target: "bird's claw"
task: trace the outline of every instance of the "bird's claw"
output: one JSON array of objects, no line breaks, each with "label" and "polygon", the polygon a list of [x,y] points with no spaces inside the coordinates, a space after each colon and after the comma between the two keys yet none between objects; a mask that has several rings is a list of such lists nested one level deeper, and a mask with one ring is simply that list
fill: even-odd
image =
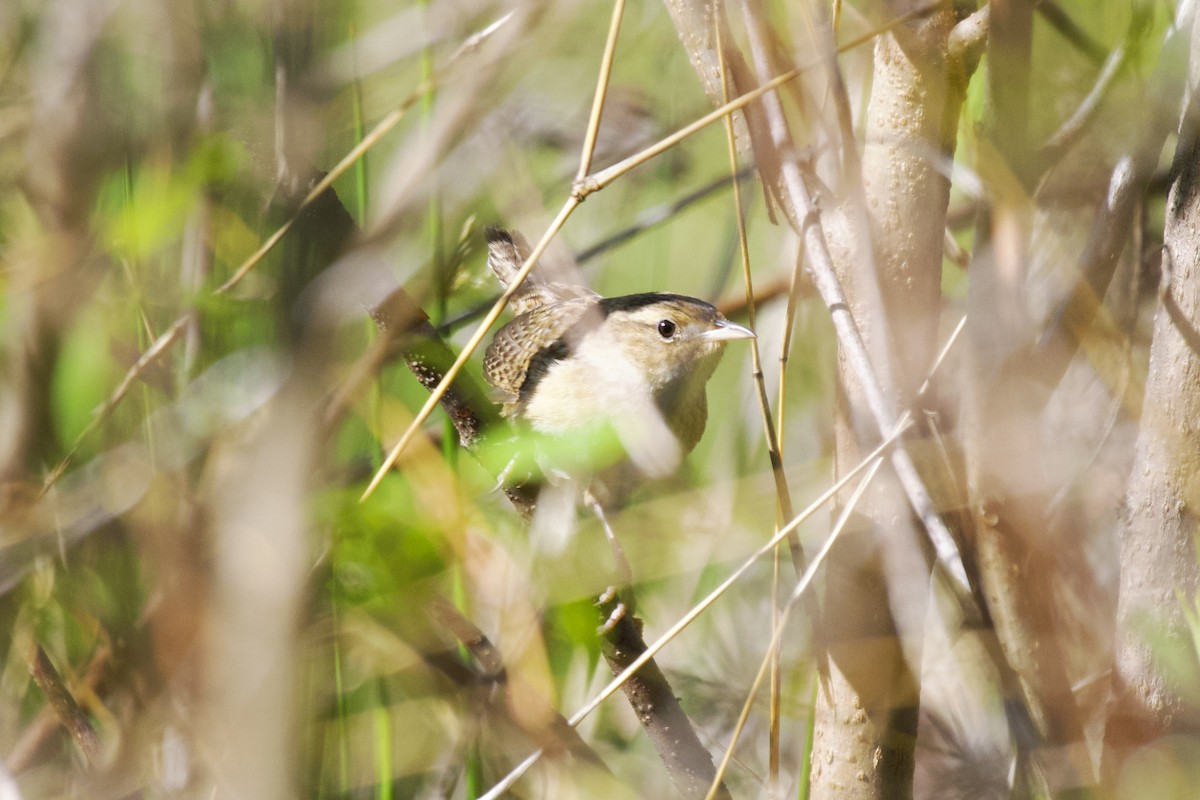
[{"label": "bird's claw", "polygon": [[608,586],[597,599],[596,605],[601,608],[615,601],[615,605],[607,618],[598,628],[598,634],[603,636],[612,632],[620,622],[624,619],[628,612],[626,604],[619,599],[616,587]]}]

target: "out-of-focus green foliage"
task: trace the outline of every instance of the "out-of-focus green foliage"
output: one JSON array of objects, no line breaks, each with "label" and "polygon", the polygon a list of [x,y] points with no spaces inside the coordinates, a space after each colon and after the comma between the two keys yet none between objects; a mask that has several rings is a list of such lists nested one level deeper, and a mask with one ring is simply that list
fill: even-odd
[{"label": "out-of-focus green foliage", "polygon": [[[538,472],[530,441],[494,431],[485,457],[460,449],[438,411],[370,500],[358,501],[369,478],[428,396],[397,352],[371,353],[383,336],[368,316],[396,288],[404,288],[438,325],[488,305],[501,289],[486,268],[482,227],[497,222],[537,239],[570,193],[612,6],[583,0],[518,5],[514,19],[460,61],[449,61],[462,40],[515,8],[486,2],[397,4],[376,2],[105,3],[27,0],[0,7],[0,323],[7,330],[0,412],[0,759],[0,797],[11,780],[22,796],[194,796],[266,787],[312,797],[465,797],[489,786],[545,741],[517,691],[528,689],[568,717],[610,678],[600,653],[594,597],[620,578],[597,522],[584,515],[558,552],[534,538],[494,483],[512,456],[515,476]],[[630,559],[647,640],[659,635],[774,532],[776,502],[746,345],[733,344],[710,385],[708,433],[677,478],[645,488],[613,523]],[[737,229],[727,187],[679,211],[665,208],[730,173],[722,127],[714,125],[586,199],[543,258],[607,295],[664,290],[708,298],[742,315]],[[836,349],[827,313],[802,274],[787,373],[778,374],[787,299],[797,255],[794,238],[754,178],[743,183],[768,397],[786,393],[781,446],[797,508],[828,487]],[[1063,0],[1056,5],[1107,54],[1126,39],[1135,10],[1148,16],[1127,43],[1131,54],[1083,142],[1047,181],[1047,191],[1081,188],[1060,226],[1041,220],[1048,252],[1078,253],[1113,159],[1127,150],[1140,122],[1121,111],[1146,91],[1172,11],[1167,4]],[[626,8],[594,167],[609,166],[711,110],[662,4]],[[770,636],[771,573],[764,565],[658,657],[707,744],[720,756]],[[1033,39],[1029,128],[1036,141],[1050,136],[1088,94],[1100,65],[1038,18]],[[671,784],[622,697],[580,725],[581,735],[633,796],[667,795]],[[302,213],[280,244],[229,293],[215,293],[367,132],[412,96],[428,72],[438,81],[336,186],[338,213]],[[783,658],[785,782],[800,786],[812,693],[808,624],[794,621]],[[55,725],[25,662],[36,644],[46,650],[105,746],[93,765]],[[950,204],[966,220],[993,188],[979,172],[976,129],[985,117],[986,59],[966,90]],[[738,797],[763,794],[766,717],[759,708],[729,784]],[[521,787],[526,796],[587,796],[592,783],[572,783],[572,760],[561,754]],[[468,640],[435,610],[450,604],[497,646],[506,674],[487,674]],[[870,45],[841,56],[859,135],[870,89]],[[272,352],[279,376],[251,358],[195,409],[205,371],[260,346]],[[943,277],[947,328],[961,315],[970,275],[947,260]],[[617,458],[610,441],[539,443],[583,460]],[[244,730],[265,738],[263,759],[292,769],[256,782]],[[873,27],[878,3],[845,7],[842,40]],[[807,24],[793,5],[776,1],[763,11],[784,35]],[[1191,745],[1145,756],[1173,764],[1164,784],[1183,781]],[[653,217],[657,223],[579,265],[573,257]],[[1032,265],[1034,291],[1074,262],[1048,257]],[[179,319],[179,333],[114,396],[124,377]],[[456,353],[477,325],[475,316],[441,331]],[[258,630],[241,627],[249,598],[264,600]],[[1147,198],[1150,237],[1161,228],[1161,193]],[[804,531],[809,553],[827,529],[825,513]],[[260,712],[253,702],[277,689],[290,701]],[[951,231],[969,252],[974,232],[966,222]],[[482,386],[477,354],[463,378]]]}]

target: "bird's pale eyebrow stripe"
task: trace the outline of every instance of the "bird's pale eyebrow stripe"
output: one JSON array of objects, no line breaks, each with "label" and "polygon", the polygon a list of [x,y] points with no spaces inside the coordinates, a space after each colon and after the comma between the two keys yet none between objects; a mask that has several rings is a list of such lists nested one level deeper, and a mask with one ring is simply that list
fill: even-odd
[{"label": "bird's pale eyebrow stripe", "polygon": [[633,311],[663,302],[685,302],[709,309],[716,315],[716,308],[698,299],[670,293],[644,293],[601,299],[594,306],[600,313],[585,313],[556,340],[534,353],[530,360],[524,379],[518,390],[519,401],[523,403],[530,399],[535,388],[555,363],[569,357],[573,349],[572,344],[580,341],[586,333],[598,326],[612,313]]}]

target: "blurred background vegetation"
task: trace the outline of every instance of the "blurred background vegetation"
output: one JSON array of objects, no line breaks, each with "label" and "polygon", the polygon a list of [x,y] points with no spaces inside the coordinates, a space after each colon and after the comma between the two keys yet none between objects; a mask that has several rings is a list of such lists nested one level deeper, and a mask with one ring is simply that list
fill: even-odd
[{"label": "blurred background vegetation", "polygon": [[[512,791],[524,797],[671,797],[674,783],[626,700],[613,697],[579,725],[580,744],[560,724],[612,678],[601,654],[595,598],[613,581],[612,558],[595,521],[585,517],[565,552],[541,549],[497,483],[498,464],[461,447],[458,430],[437,410],[369,500],[359,496],[429,395],[413,365],[442,372],[501,290],[485,266],[484,226],[498,223],[538,240],[571,194],[613,6],[589,0],[493,2],[15,0],[0,5],[0,317],[5,333],[0,432],[0,797],[478,797],[538,747],[548,754]],[[1042,2],[1028,41],[1025,136],[1049,143],[1095,94],[1086,121],[1029,169],[997,169],[987,36],[977,40],[944,160],[928,159],[950,183],[944,258],[937,255],[939,345],[965,313],[992,301],[973,284],[987,202],[1018,194],[1025,234],[1016,291],[1036,337],[1054,326],[1120,159],[1154,137],[1146,120],[1168,118],[1112,260],[1102,335],[1074,333],[1081,352],[1021,425],[1042,444],[1034,471],[1061,564],[1052,584],[1069,632],[1058,641],[1079,706],[1088,757],[1097,777],[1116,632],[1120,539],[1159,295],[1161,251],[1191,21],[1166,0]],[[679,477],[643,492],[614,522],[631,561],[647,641],[656,638],[773,534],[777,499],[747,347],[734,344],[710,385],[709,429]],[[587,197],[541,259],[607,295],[668,290],[711,300],[743,323],[747,313],[726,131],[717,122]],[[829,312],[810,281],[799,233],[758,171],[740,170],[763,369],[789,491],[800,509],[833,483],[837,348]],[[907,791],[921,797],[1059,796],[1053,780],[1013,781],[1012,696],[986,649],[965,644],[943,591],[924,642],[922,719]],[[766,558],[656,657],[704,745],[720,760],[771,638],[772,607],[791,587]],[[625,6],[594,164],[606,168],[713,109],[666,4]],[[840,3],[750,3],[729,11],[737,41],[757,16],[786,66],[818,64],[817,42],[861,42],[837,56],[857,146],[865,142],[877,34],[914,9],[966,21],[978,4]],[[734,797],[807,795],[817,686],[808,619],[795,613],[784,634],[775,699],[781,722],[772,735],[767,690],[759,693],[725,783]],[[1121,796],[1189,796],[1197,740],[1174,737],[1110,783]],[[792,98],[788,111],[801,163],[828,158],[828,128]],[[1141,625],[1174,666],[1169,682],[1196,687],[1185,628]],[[948,357],[940,405],[950,436],[972,373],[958,344]],[[1194,572],[1162,578],[1173,620],[1193,610]],[[816,553],[836,515],[823,508],[799,529],[807,553]],[[470,405],[489,415],[477,355],[458,382]],[[311,204],[303,198],[368,136],[372,144]],[[234,286],[230,281],[282,224],[289,230]],[[821,208],[854,202],[831,180]],[[744,137],[741,166],[754,165]]]}]

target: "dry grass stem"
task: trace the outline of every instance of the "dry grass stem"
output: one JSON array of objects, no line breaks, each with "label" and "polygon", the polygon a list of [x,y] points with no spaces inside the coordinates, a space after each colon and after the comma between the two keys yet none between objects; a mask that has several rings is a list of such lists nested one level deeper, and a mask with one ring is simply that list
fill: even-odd
[{"label": "dry grass stem", "polygon": [[[899,424],[893,434],[882,442],[855,467],[847,472],[810,504],[807,508],[781,528],[712,591],[671,626],[619,675],[611,681],[568,719],[569,725],[576,726],[617,691],[627,680],[708,609],[762,557],[772,552],[783,541],[860,474],[873,467],[874,462],[895,444],[911,424],[905,418]],[[511,787],[543,754],[540,750],[532,754],[482,796],[480,800],[494,800]]]},{"label": "dry grass stem", "polygon": [[512,18],[515,12],[509,12],[464,41],[438,73],[423,79],[402,102],[399,106],[387,114],[326,174],[316,183],[299,204],[289,219],[279,228],[249,257],[244,261],[224,283],[215,290],[216,295],[226,293],[240,283],[278,243],[311,204],[345,174],[404,119],[409,111],[445,80],[450,71],[463,57],[479,47],[485,40],[497,31]]},{"label": "dry grass stem", "polygon": [[77,436],[65,455],[55,468],[48,473],[43,482],[42,490],[43,494],[52,487],[70,465],[74,456],[85,439],[109,418],[135,381],[139,379],[143,372],[169,350],[185,331],[189,323],[188,317],[182,317],[173,324],[146,349],[129,369],[120,383],[100,408],[96,410],[91,421]]},{"label": "dry grass stem", "polygon": [[[792,611],[804,595],[816,573],[856,510],[859,502],[875,477],[883,463],[882,459],[875,459],[842,508],[836,521],[824,543],[803,573],[778,616],[772,618],[772,635],[765,654],[748,691],[723,757],[717,768],[716,778],[705,800],[713,800],[715,791],[722,781],[735,752],[737,744],[748,720],[757,694],[770,665],[773,673],[780,649],[781,641]],[[772,785],[777,789],[778,775],[773,775]]]},{"label": "dry grass stem", "polygon": [[427,420],[449,388],[454,379],[482,342],[493,324],[497,321],[510,300],[533,269],[549,244],[580,202],[573,194],[566,202],[496,303],[481,322],[454,362],[437,385],[375,474],[360,497],[360,502],[369,499],[422,424]]},{"label": "dry grass stem", "polygon": [[[388,7],[335,0],[193,5],[40,0],[0,15],[0,250],[4,344],[0,423],[0,796],[317,797],[799,797],[814,800],[1036,796],[1191,796],[1200,781],[1200,558],[1196,557],[1200,335],[1200,2],[894,0],[878,3],[668,0],[656,10],[619,0],[573,0],[499,9],[484,0]],[[479,355],[530,279],[598,291],[606,316],[579,339],[544,329],[513,396],[528,401],[542,374],[575,357],[565,403],[633,391],[662,364],[607,357],[627,344],[623,309],[658,291],[702,298],[758,334],[705,363],[706,395],[653,393],[667,428],[703,432],[669,476],[642,480],[606,512],[620,535],[621,569],[607,536],[545,467],[605,471],[650,437],[542,436],[506,419]],[[498,290],[485,262],[483,227],[529,231]],[[651,349],[689,341],[693,332],[646,318]]]},{"label": "dry grass stem", "polygon": [[600,66],[598,72],[598,78],[581,152],[580,163],[576,177],[576,181],[582,180],[590,171],[608,90],[617,41],[625,6],[625,0],[614,0],[610,25]]}]

